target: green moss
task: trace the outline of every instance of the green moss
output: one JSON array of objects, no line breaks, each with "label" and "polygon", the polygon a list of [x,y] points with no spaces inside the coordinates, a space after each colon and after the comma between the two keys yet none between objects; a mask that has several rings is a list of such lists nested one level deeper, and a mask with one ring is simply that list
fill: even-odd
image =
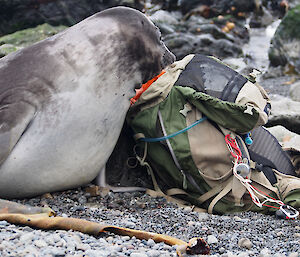
[{"label": "green moss", "polygon": [[3,57],[12,52],[14,52],[21,48],[22,47],[17,47],[13,45],[7,44],[3,44],[5,45],[0,46],[0,58]]},{"label": "green moss", "polygon": [[295,38],[300,39],[300,5],[297,6],[289,11],[283,19],[277,30],[275,34],[275,37],[279,36],[279,37],[288,39],[289,38]]},{"label": "green moss", "polygon": [[18,47],[25,47],[44,39],[57,33],[67,28],[66,26],[59,26],[55,27],[48,24],[44,24],[36,27],[23,30],[15,32],[15,33],[0,37],[0,45],[6,44],[10,44],[15,46]]}]

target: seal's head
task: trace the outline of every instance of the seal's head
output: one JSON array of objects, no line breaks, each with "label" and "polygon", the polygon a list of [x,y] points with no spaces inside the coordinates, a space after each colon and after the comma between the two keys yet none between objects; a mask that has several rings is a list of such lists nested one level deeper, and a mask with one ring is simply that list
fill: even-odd
[{"label": "seal's head", "polygon": [[156,75],[160,73],[163,68],[175,61],[175,56],[167,48],[161,39],[161,34],[158,28],[153,24],[151,20],[142,13],[134,9],[125,7],[115,7],[99,13],[98,15],[103,18],[105,17],[113,19],[117,24],[120,30],[118,37],[113,39],[120,44],[125,43],[125,47],[121,47],[119,50],[118,56],[123,56],[127,63],[121,62],[122,67],[132,67],[135,63],[139,63],[139,68],[142,75],[142,83],[144,83]]}]

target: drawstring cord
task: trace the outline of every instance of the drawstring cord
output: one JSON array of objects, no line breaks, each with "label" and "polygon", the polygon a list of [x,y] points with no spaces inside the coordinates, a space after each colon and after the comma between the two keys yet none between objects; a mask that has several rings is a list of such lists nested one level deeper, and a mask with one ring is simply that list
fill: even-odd
[{"label": "drawstring cord", "polygon": [[[225,136],[225,140],[227,144],[229,150],[231,154],[235,159],[234,163],[233,172],[234,176],[238,179],[247,190],[252,200],[255,205],[261,208],[264,206],[281,210],[286,216],[289,219],[294,219],[299,216],[299,212],[292,207],[285,204],[281,201],[274,198],[265,193],[252,185],[252,181],[248,177],[246,172],[244,176],[239,171],[239,165],[241,165],[240,161],[242,158],[241,151],[239,147],[235,138],[232,138],[230,134]],[[280,205],[278,207],[274,206],[265,204],[268,202],[273,203]],[[258,196],[265,199],[262,203]],[[250,167],[249,170],[250,172]]]}]

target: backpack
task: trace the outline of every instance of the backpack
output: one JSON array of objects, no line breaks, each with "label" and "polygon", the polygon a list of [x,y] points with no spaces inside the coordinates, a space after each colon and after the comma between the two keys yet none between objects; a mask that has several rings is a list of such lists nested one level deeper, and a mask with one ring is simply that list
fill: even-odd
[{"label": "backpack", "polygon": [[[296,208],[300,207],[300,180],[297,176],[295,168],[286,152],[284,152],[276,139],[262,126],[267,122],[270,109],[270,101],[264,89],[254,81],[241,75],[214,58],[199,55],[189,55],[168,67],[163,75],[158,78],[141,96],[128,112],[127,121],[135,133],[135,138],[143,150],[143,154],[136,154],[141,163],[147,166],[153,181],[154,188],[157,193],[184,205],[188,204],[206,210],[211,213],[226,213],[250,210],[266,212],[271,212],[277,209],[268,208],[264,201],[267,195],[274,206],[280,201],[287,201]],[[252,140],[252,144],[246,145],[245,139]],[[240,156],[238,162],[236,157],[237,151]],[[247,133],[251,132],[251,139]]]}]

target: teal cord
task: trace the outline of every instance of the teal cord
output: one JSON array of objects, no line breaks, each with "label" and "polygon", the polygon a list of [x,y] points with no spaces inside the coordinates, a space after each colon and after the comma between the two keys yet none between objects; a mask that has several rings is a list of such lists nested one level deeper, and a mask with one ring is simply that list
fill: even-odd
[{"label": "teal cord", "polygon": [[160,137],[156,138],[142,138],[139,140],[146,142],[156,142],[163,141],[176,136],[184,132],[185,132],[193,127],[206,120],[207,118],[208,117],[204,117],[196,121],[187,127],[174,133],[167,136]]}]

